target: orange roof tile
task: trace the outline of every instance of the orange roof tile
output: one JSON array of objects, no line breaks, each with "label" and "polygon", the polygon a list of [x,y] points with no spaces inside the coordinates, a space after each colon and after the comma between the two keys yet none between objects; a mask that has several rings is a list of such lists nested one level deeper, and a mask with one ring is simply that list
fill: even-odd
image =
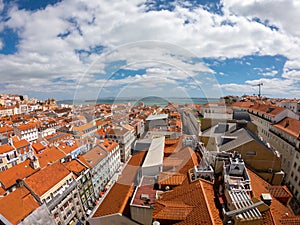
[{"label": "orange roof tile", "polygon": [[30,166],[30,160],[27,160],[23,162],[18,164],[17,165],[6,170],[0,173],[0,181],[4,186],[7,189],[15,184],[18,179],[24,180],[23,179],[31,175],[37,171]]},{"label": "orange roof tile", "polygon": [[14,147],[18,149],[19,148],[24,147],[30,145],[30,144],[27,140],[23,139],[20,139],[22,140],[13,143]]},{"label": "orange roof tile", "polygon": [[105,198],[102,203],[93,216],[94,217],[98,217],[116,213],[123,213],[126,205],[129,199],[132,195],[134,190],[134,186],[132,184],[140,167],[144,159],[146,152],[139,152],[131,157],[127,165],[124,169],[121,176],[118,180],[113,186]]},{"label": "orange roof tile", "polygon": [[[207,204],[200,181],[192,183],[187,183],[180,186],[176,187],[171,191],[160,194],[161,199],[157,200],[154,206],[153,218],[161,222],[161,224],[170,224],[170,219],[172,222],[172,224],[191,225],[189,224],[213,224]],[[180,211],[184,213],[180,216]]]},{"label": "orange roof tile", "polygon": [[[264,215],[264,219],[265,224],[271,224],[272,220],[275,224],[281,224],[281,222],[280,221],[285,214],[288,213],[288,215],[294,216],[294,214],[290,208],[282,204],[275,198],[273,198],[272,201],[270,208],[270,212],[266,212],[272,214],[269,216]],[[254,196],[255,197],[260,198],[261,194],[264,193],[269,193],[268,189],[267,188],[271,186],[270,184],[265,181],[256,174],[250,170],[249,169],[247,170],[251,180],[251,183],[256,185],[252,185],[252,189]]]},{"label": "orange roof tile", "polygon": [[33,123],[27,123],[29,124],[24,124],[17,126],[17,130],[18,129],[22,131],[35,128],[37,127],[37,124]]},{"label": "orange roof tile", "polygon": [[87,165],[91,168],[95,167],[98,163],[106,157],[108,156],[107,152],[101,148],[98,145],[83,155],[82,156],[88,164]]},{"label": "orange roof tile", "polygon": [[6,192],[0,185],[0,198],[1,196],[2,195]]},{"label": "orange roof tile", "polygon": [[38,204],[28,190],[24,187],[22,187],[17,189],[13,192],[6,196],[2,198],[0,198],[0,212],[7,220],[13,224],[17,224],[32,212],[40,206]]},{"label": "orange roof tile", "polygon": [[14,149],[11,145],[7,144],[3,144],[5,145],[1,145],[0,148],[0,154],[6,153],[14,150]]},{"label": "orange roof tile", "polygon": [[6,125],[2,127],[0,127],[0,133],[3,133],[10,132],[14,131],[13,127]]},{"label": "orange roof tile", "polygon": [[118,144],[119,143],[115,142],[105,139],[104,142],[103,142],[99,145],[106,150],[110,152],[118,146]]},{"label": "orange roof tile", "polygon": [[82,172],[83,171],[87,169],[87,167],[86,167],[81,163],[75,159],[74,159],[69,162],[63,163],[63,164],[68,170],[77,174]]},{"label": "orange roof tile", "polygon": [[158,174],[158,184],[163,185],[176,186],[181,185],[186,178],[186,175],[180,174],[182,173],[172,172],[162,172]]},{"label": "orange roof tile", "polygon": [[32,175],[26,179],[25,178],[25,183],[29,186],[32,191],[39,196],[41,196],[46,192],[63,179],[71,173],[59,162],[56,163],[52,164]]},{"label": "orange roof tile", "polygon": [[32,143],[32,146],[35,151],[35,152],[39,152],[39,151],[47,149],[46,148],[46,146],[42,145],[38,140],[36,143]]},{"label": "orange roof tile", "polygon": [[41,153],[35,155],[37,156],[39,160],[40,166],[42,168],[46,166],[50,163],[52,163],[56,162],[62,158],[66,157],[65,156],[65,154],[60,151],[56,148],[50,148],[46,147],[46,149]]},{"label": "orange roof tile", "polygon": [[286,118],[284,119],[278,123],[274,125],[273,126],[291,135],[296,138],[300,137],[300,121],[292,118]]}]

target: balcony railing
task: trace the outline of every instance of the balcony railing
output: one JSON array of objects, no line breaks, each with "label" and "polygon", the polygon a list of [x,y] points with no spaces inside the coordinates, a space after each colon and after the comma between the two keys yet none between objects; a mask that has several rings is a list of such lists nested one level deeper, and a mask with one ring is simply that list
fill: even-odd
[{"label": "balcony railing", "polygon": [[50,211],[57,205],[68,195],[76,188],[77,184],[74,180],[62,193],[63,194],[58,194],[54,197],[53,198],[50,202],[46,203],[46,204]]}]

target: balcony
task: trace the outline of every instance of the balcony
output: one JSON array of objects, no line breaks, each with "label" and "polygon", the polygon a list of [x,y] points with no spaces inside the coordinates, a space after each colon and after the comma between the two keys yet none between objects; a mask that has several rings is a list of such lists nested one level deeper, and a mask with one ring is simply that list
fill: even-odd
[{"label": "balcony", "polygon": [[53,198],[50,202],[46,203],[47,206],[50,211],[56,206],[68,195],[76,188],[77,184],[74,180],[69,186],[68,184],[68,188],[67,186],[64,191],[60,194],[60,193],[58,194],[54,197]]}]

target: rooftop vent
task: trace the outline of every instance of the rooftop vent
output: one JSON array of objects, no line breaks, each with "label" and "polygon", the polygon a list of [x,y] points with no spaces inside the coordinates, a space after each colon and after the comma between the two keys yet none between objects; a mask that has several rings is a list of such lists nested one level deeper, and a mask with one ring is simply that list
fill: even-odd
[{"label": "rooftop vent", "polygon": [[141,194],[140,198],[145,201],[149,199],[149,194],[143,194],[145,193]]},{"label": "rooftop vent", "polygon": [[270,206],[272,202],[272,198],[270,194],[268,193],[262,193],[261,195],[261,199],[266,205]]}]

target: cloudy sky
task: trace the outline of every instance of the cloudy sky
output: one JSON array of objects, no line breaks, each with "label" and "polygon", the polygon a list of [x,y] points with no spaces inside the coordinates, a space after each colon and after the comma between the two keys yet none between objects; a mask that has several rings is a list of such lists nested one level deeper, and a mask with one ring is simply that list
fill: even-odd
[{"label": "cloudy sky", "polygon": [[300,13],[300,0],[204,0],[178,1],[109,0],[0,0],[0,93],[9,93],[26,94],[40,98],[54,97],[58,99],[93,99],[99,97],[142,97],[152,95],[160,97],[217,97],[228,95],[258,94],[257,84],[263,83],[262,93],[268,97],[277,97],[300,98]]}]

